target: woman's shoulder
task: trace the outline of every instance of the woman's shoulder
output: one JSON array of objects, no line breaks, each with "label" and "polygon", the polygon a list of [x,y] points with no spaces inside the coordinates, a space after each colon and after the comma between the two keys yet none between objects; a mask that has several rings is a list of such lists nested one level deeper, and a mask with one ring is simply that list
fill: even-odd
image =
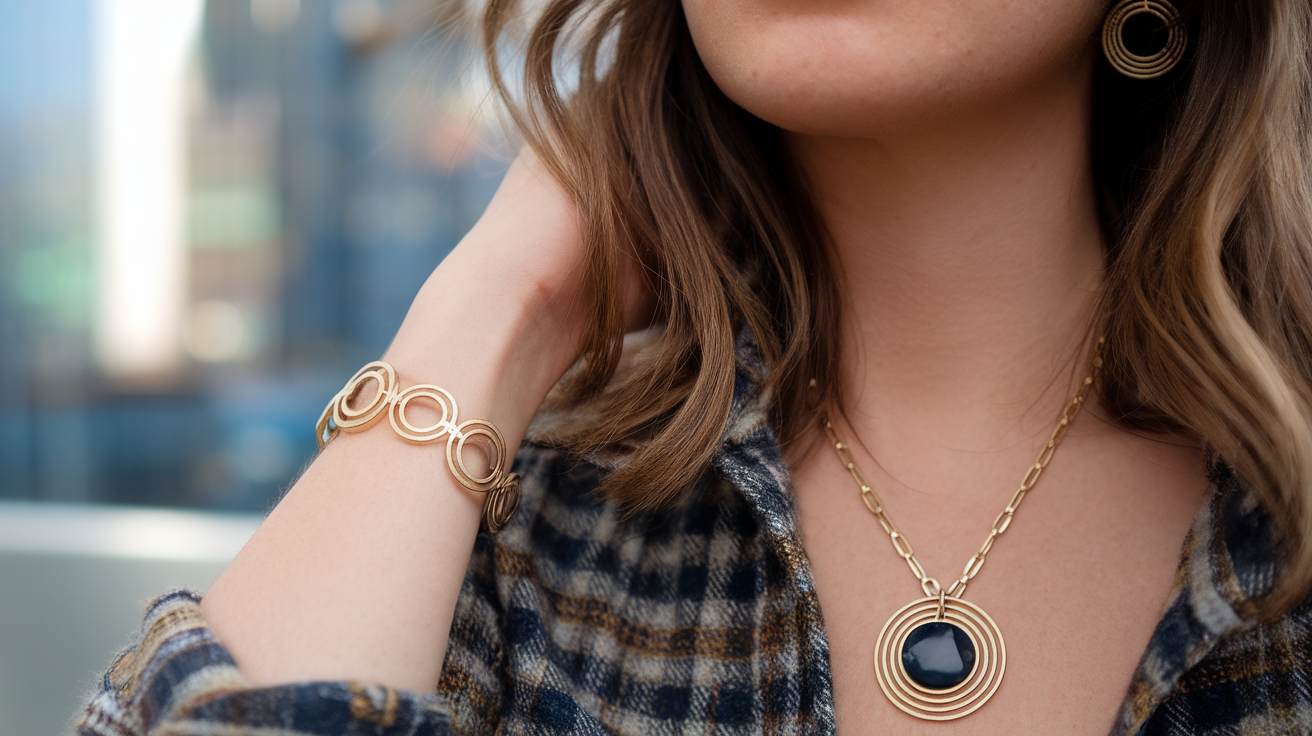
[{"label": "woman's shoulder", "polygon": [[[651,511],[631,509],[605,495],[601,486],[611,468],[605,459],[582,457],[552,444],[526,441],[516,454],[515,469],[521,476],[522,499],[512,522],[495,535],[481,535],[475,550],[474,566],[478,565],[480,556],[497,555],[499,567],[487,571],[500,576],[517,573],[533,576],[535,583],[573,589],[577,574],[586,569],[591,573],[594,593],[600,576],[626,576],[635,568],[676,567],[711,537],[731,546],[764,544],[756,511],[721,472],[712,469],[674,505]],[[507,565],[507,561],[521,555],[531,570]]]},{"label": "woman's shoulder", "polygon": [[495,535],[480,535],[456,612],[439,690],[451,704],[455,730],[481,731],[490,723],[550,725],[569,732],[628,732],[712,723],[762,727],[764,717],[813,726],[823,733],[832,722],[827,646],[812,585],[797,547],[736,481],[714,467],[676,506],[652,513],[631,512],[597,493],[607,468],[548,445],[525,443],[515,461],[524,481],[521,508],[510,524]]}]

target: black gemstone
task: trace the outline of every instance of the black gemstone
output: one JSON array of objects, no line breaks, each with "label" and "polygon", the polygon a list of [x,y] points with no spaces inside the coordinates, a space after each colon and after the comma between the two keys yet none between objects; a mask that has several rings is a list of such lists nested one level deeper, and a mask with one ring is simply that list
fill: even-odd
[{"label": "black gemstone", "polygon": [[932,622],[921,625],[910,632],[903,646],[901,656],[906,673],[916,683],[928,689],[944,689],[953,687],[968,678],[975,664],[976,654],[973,644],[965,631],[955,625],[944,622]]}]

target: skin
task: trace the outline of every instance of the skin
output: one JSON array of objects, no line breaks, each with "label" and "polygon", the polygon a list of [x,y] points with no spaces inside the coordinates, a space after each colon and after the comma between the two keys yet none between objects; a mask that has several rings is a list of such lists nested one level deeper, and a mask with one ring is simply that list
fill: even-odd
[{"label": "skin", "polygon": [[[948,581],[975,550],[1039,449],[1078,378],[1083,336],[1102,280],[1102,252],[1087,158],[1090,83],[1102,3],[1083,0],[686,0],[684,6],[696,45],[715,81],[741,106],[784,129],[840,256],[846,305],[845,436],[862,443],[856,457],[931,574]],[[830,641],[840,730],[846,733],[1106,733],[1170,588],[1181,542],[1205,491],[1198,451],[1168,438],[1135,436],[1099,418],[1096,404],[1083,415],[967,594],[1002,626],[1010,655],[1005,682],[988,706],[961,722],[927,725],[898,712],[880,695],[869,659],[879,627],[893,611],[922,594],[830,451],[820,442],[788,459],[801,522]],[[204,615],[250,681],[261,684],[325,678],[367,680],[418,690],[435,688],[460,585],[477,528],[479,499],[448,478],[439,454],[378,431],[341,436],[315,461],[204,598]],[[515,162],[484,217],[428,279],[387,354],[405,383],[436,382],[458,397],[462,416],[491,419],[514,447],[541,400],[578,354],[586,298],[579,285],[581,246],[576,212],[555,182],[527,154]],[[653,306],[630,268],[627,308],[630,324],[640,324]]]},{"label": "skin", "polygon": [[[478,527],[481,499],[455,482],[445,469],[440,448],[406,444],[384,429],[340,435],[318,456],[206,594],[201,604],[206,620],[252,684],[350,678],[428,692],[436,687],[456,602]],[[498,426],[510,447],[517,446],[533,413],[578,353],[585,318],[579,273],[582,250],[577,214],[559,186],[526,155],[513,164],[485,214],[423,286],[385,357],[396,368],[401,385],[436,383],[456,396],[462,418],[485,418]],[[419,426],[432,421],[420,413],[412,420]]]},{"label": "skin", "polygon": [[[948,584],[977,549],[1035,457],[1083,373],[1086,334],[1103,277],[1103,253],[1088,152],[1092,76],[1104,3],[1085,0],[922,0],[915,2],[780,0],[684,0],[694,42],[714,81],[740,106],[787,131],[787,144],[805,173],[842,265],[848,343],[842,435],[857,445],[856,459],[929,573]],[[879,690],[871,660],[879,628],[898,608],[924,595],[832,451],[819,436],[789,459],[802,532],[830,639],[840,733],[1107,733],[1169,593],[1185,533],[1206,492],[1199,450],[1167,437],[1141,437],[1112,425],[1094,402],[1076,424],[1004,537],[1000,538],[965,597],[988,611],[1004,632],[1009,658],[1004,683],[989,704],[966,719],[945,724],[920,722],[894,709]]]}]

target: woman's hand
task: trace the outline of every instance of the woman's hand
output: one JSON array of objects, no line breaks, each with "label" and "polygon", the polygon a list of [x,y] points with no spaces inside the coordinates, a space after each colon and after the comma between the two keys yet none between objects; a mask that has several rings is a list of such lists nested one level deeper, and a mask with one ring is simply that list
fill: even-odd
[{"label": "woman's hand", "polygon": [[[201,604],[208,622],[249,680],[257,684],[323,679],[363,680],[423,691],[436,687],[454,610],[479,523],[481,496],[465,490],[446,470],[442,446],[406,444],[383,424],[360,434],[340,434],[309,467],[207,594]],[[517,447],[530,420],[547,393],[577,357],[592,308],[583,282],[585,255],[578,210],[537,159],[526,152],[515,161],[482,218],[423,285],[385,358],[396,367],[402,386],[433,382],[455,395],[462,419],[483,418],[499,426],[510,448]],[[624,265],[626,323],[636,326],[649,319],[653,302],[635,259]]]},{"label": "woman's hand", "polygon": [[576,359],[589,312],[584,286],[584,247],[577,209],[535,156],[526,151],[514,161],[482,217],[426,281],[384,357],[401,372],[450,389],[461,404],[499,409],[497,416],[535,411],[543,396]]},{"label": "woman's hand", "polygon": [[[469,331],[460,347],[475,350],[488,347],[490,336],[514,330],[517,350],[540,375],[532,376],[533,394],[554,384],[578,355],[581,338],[591,314],[591,296],[584,286],[585,259],[582,226],[576,206],[534,153],[527,148],[515,159],[482,217],[426,282],[386,356],[389,361],[428,360],[451,347],[433,344],[435,336],[450,337],[444,330],[434,330],[432,322],[462,319],[481,328]],[[624,298],[626,331],[650,324],[656,301],[638,258],[621,248],[621,286]]]}]

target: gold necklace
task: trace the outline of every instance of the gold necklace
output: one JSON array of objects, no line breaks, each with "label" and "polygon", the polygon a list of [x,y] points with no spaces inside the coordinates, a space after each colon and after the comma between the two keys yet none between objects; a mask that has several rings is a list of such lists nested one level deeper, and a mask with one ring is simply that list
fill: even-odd
[{"label": "gold necklace", "polygon": [[967,562],[961,575],[946,590],[923,570],[908,539],[894,525],[878,495],[858,470],[848,445],[843,442],[826,416],[823,429],[860,490],[862,501],[888,534],[898,555],[904,559],[926,595],[899,609],[880,630],[873,656],[877,680],[886,697],[901,710],[920,719],[942,721],[964,717],[981,707],[997,691],[1005,671],[1006,650],[998,625],[979,606],[961,599],[969,582],[978,574],[996,539],[1007,530],[1020,504],[1039,479],[1083,405],[1102,363],[1101,352],[1105,339],[1100,336],[1095,347],[1090,370],[1066,406],[1048,440],[1003,511],[997,516],[983,545]]}]

